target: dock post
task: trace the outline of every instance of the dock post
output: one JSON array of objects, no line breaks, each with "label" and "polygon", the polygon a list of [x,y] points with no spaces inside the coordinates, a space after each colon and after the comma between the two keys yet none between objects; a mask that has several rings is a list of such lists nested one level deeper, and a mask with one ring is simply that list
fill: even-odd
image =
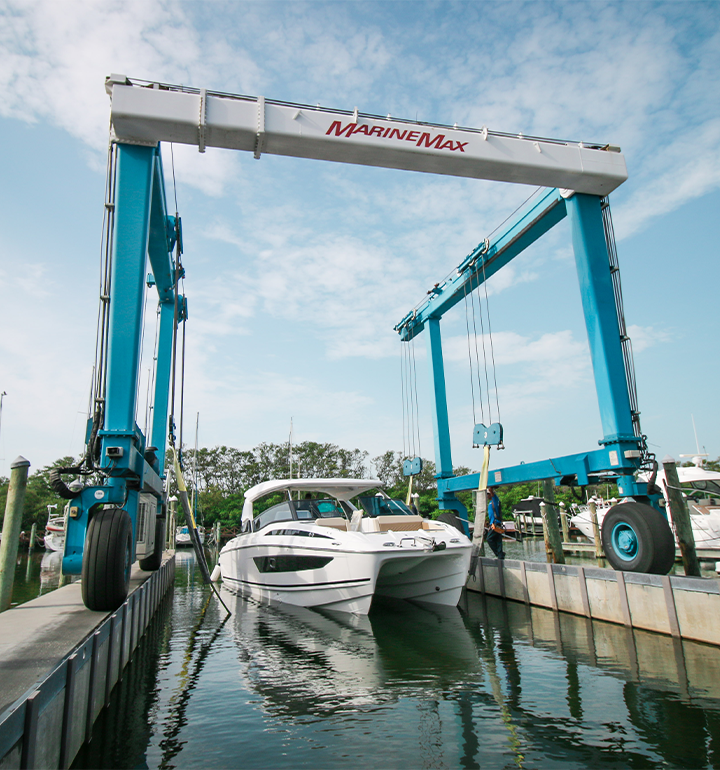
[{"label": "dock post", "polygon": [[539,504],[542,523],[542,530],[546,555],[546,561],[549,563],[553,561],[552,551],[549,539],[549,535],[547,526],[546,503],[543,501]]},{"label": "dock post", "polygon": [[588,508],[593,530],[593,536],[595,548],[595,557],[598,561],[604,557],[604,553],[601,540],[600,531],[598,523],[596,505],[594,501],[590,500],[588,503]]},{"label": "dock post", "polygon": [[16,559],[19,546],[19,538],[30,462],[20,455],[11,465],[11,472],[2,531],[2,541],[0,545],[0,612],[7,610],[11,604]]},{"label": "dock post", "polygon": [[37,530],[37,525],[34,521],[31,528],[30,540],[29,541],[28,553],[32,553],[34,549],[36,544]]},{"label": "dock post", "polygon": [[555,504],[555,493],[554,489],[555,485],[553,479],[543,479],[543,496],[546,504],[543,509],[545,513],[544,519],[554,563],[564,564],[565,562],[558,520],[557,508]]},{"label": "dock post", "polygon": [[569,542],[569,533],[568,518],[564,503],[560,501],[560,516],[562,531],[562,536],[563,542]]},{"label": "dock post", "polygon": [[700,569],[696,551],[689,510],[681,489],[676,466],[673,458],[668,456],[663,459],[663,467],[665,474],[665,483],[673,522],[676,532],[684,569],[686,575],[700,577]]}]

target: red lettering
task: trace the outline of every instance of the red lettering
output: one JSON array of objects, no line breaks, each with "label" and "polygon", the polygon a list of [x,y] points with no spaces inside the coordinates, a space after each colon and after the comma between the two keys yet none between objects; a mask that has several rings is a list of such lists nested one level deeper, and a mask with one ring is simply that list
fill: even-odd
[{"label": "red lettering", "polygon": [[368,136],[376,135],[381,136],[382,136],[383,130],[382,126],[373,126],[371,130],[369,131]]},{"label": "red lettering", "polygon": [[446,149],[446,148],[452,151],[456,150],[454,141],[450,140],[449,140],[443,144],[440,148],[441,149]]},{"label": "red lettering", "polygon": [[405,139],[407,140],[405,141],[416,141],[418,137],[420,132],[418,131],[410,131],[407,135]]},{"label": "red lettering", "polygon": [[349,137],[352,133],[357,124],[352,123],[349,124],[343,129],[341,121],[334,121],[329,128],[325,134],[329,136],[334,129],[335,136],[340,136],[344,134]]},{"label": "red lettering", "polygon": [[369,126],[365,124],[361,125],[356,125],[351,134],[348,134],[348,136],[353,135],[358,133],[362,133],[368,136],[369,130]]},{"label": "red lettering", "polygon": [[437,149],[444,149],[449,144],[451,145],[450,150],[454,142],[450,141],[441,146],[442,142],[445,138],[445,135],[441,134],[436,136],[431,142],[430,139],[430,134],[426,132],[422,134],[417,142],[418,147],[424,146],[429,148],[434,146]]},{"label": "red lettering", "polygon": [[407,132],[405,131],[400,132],[398,129],[393,128],[390,134],[390,138],[397,138],[401,140],[404,139]]},{"label": "red lettering", "polygon": [[459,150],[464,153],[465,152],[464,147],[467,146],[468,142],[462,143],[458,141],[457,146],[453,149],[456,150],[460,149]]},{"label": "red lettering", "polygon": [[383,135],[383,138],[387,137],[390,132],[396,129],[393,129],[389,127],[390,128],[385,129],[385,131]]}]

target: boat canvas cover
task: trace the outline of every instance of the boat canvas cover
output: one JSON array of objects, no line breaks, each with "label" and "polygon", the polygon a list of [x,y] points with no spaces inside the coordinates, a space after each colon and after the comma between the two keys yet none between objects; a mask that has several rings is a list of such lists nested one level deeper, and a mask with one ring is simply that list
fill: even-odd
[{"label": "boat canvas cover", "polygon": [[377,479],[352,479],[348,478],[318,479],[308,478],[310,479],[292,479],[272,480],[259,483],[246,492],[242,516],[242,522],[253,520],[253,502],[263,496],[280,491],[303,491],[320,492],[342,501],[346,501],[361,493],[381,486],[382,482]]}]

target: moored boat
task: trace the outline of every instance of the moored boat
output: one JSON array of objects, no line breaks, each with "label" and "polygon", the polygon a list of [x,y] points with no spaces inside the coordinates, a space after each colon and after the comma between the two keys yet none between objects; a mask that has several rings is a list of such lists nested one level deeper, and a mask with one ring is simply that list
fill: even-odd
[{"label": "moored boat", "polygon": [[[367,496],[362,493],[381,487],[378,480],[340,478],[276,480],[260,483],[246,492],[242,518],[243,532],[223,546],[213,578],[221,578],[229,589],[261,601],[276,602],[362,614],[368,614],[375,595],[451,606],[457,605],[467,577],[471,551],[471,540],[448,523],[426,519],[414,513],[401,501],[391,499],[383,493]],[[258,499],[274,493],[284,493],[288,498],[254,516],[253,505]],[[292,500],[292,492],[306,495],[303,499]],[[360,508],[351,503],[351,499],[357,499]]]}]

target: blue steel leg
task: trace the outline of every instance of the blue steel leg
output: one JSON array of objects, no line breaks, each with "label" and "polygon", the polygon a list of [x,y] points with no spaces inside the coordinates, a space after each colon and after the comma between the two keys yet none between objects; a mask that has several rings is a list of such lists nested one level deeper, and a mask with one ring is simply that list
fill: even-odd
[{"label": "blue steel leg", "polygon": [[156,469],[160,477],[164,476],[165,456],[168,431],[167,419],[172,359],[172,341],[174,329],[174,302],[161,302],[160,311],[160,325],[158,343],[158,356],[156,366],[156,382],[155,386],[153,420],[151,435],[151,445],[157,447],[157,458],[158,462]]},{"label": "blue steel leg", "polygon": [[615,300],[606,243],[603,229],[600,197],[576,193],[567,202],[577,269],[604,436],[603,443],[613,443],[619,440],[631,440],[634,436],[631,411]]},{"label": "blue steel leg", "polygon": [[[140,147],[120,144],[118,148],[118,156],[114,239],[107,379],[107,397],[105,413],[105,427],[102,438],[102,466],[112,465],[113,473],[121,474],[123,469],[142,470],[144,446],[139,445],[135,422],[147,257],[151,207],[154,163],[157,149],[153,147]],[[137,495],[130,493],[125,508],[131,517],[133,528],[133,549],[137,536],[136,527]],[[121,446],[124,451],[123,457],[111,463],[106,454],[107,446]],[[125,480],[116,476],[110,480],[112,485],[124,485]]]},{"label": "blue steel leg", "polygon": [[430,318],[427,323],[428,356],[430,361],[431,386],[433,411],[433,426],[435,446],[436,474],[438,489],[438,505],[441,510],[451,510],[456,512],[462,521],[465,533],[469,533],[467,510],[463,504],[456,498],[454,493],[446,489],[444,481],[453,477],[453,472],[445,380],[439,319]]}]

